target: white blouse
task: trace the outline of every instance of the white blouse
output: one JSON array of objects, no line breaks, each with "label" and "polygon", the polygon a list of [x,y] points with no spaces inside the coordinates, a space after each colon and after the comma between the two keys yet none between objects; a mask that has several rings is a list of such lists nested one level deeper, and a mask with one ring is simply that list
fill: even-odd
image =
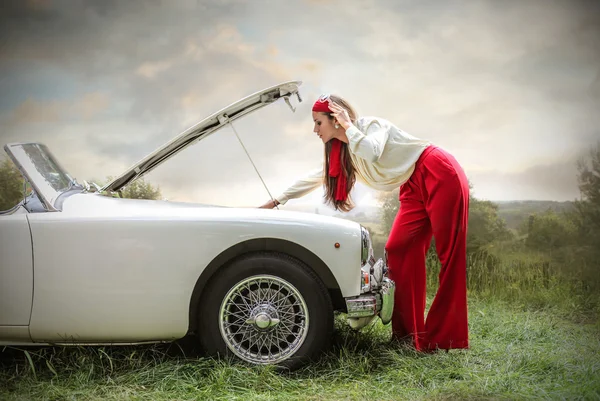
[{"label": "white blouse", "polygon": [[[361,117],[354,124],[346,130],[352,162],[356,169],[357,179],[370,187],[378,190],[389,191],[397,188],[409,179],[414,170],[416,162],[422,153],[431,143],[428,141],[417,138],[403,131],[390,122],[382,118],[374,117]],[[275,199],[281,204],[285,204],[288,200],[301,197],[311,192],[324,183],[323,165],[314,170],[306,176],[298,180]]]}]

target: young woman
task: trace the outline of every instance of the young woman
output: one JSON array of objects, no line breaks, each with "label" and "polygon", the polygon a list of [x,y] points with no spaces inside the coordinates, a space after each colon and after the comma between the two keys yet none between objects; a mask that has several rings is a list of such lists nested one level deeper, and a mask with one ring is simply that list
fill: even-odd
[{"label": "young woman", "polygon": [[[354,207],[349,194],[357,178],[374,189],[388,191],[400,187],[400,207],[385,247],[388,253],[389,277],[396,282],[395,305],[392,321],[393,337],[398,340],[409,339],[417,350],[426,352],[437,349],[468,348],[467,296],[466,291],[466,244],[469,198],[469,185],[465,173],[453,156],[440,148],[406,133],[387,120],[377,117],[359,117],[347,101],[337,96],[320,96],[313,106],[312,111],[315,132],[325,145],[324,166],[298,181],[274,200],[260,207],[270,208],[306,194],[324,184],[326,202],[337,210],[348,211]],[[436,250],[442,265],[439,277],[440,285],[425,321],[426,283],[425,257],[433,235],[435,239]]]}]

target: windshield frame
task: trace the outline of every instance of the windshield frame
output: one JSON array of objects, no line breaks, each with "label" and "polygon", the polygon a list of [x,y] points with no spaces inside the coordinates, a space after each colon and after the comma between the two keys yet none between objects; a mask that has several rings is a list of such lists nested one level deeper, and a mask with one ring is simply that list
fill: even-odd
[{"label": "windshield frame", "polygon": [[[55,207],[56,202],[60,195],[71,189],[76,185],[75,181],[60,164],[45,144],[31,142],[33,143],[14,143],[5,145],[4,149],[37,194],[47,211],[60,211]],[[33,158],[30,150],[36,151],[43,159],[37,162]],[[43,167],[42,162],[48,164]]]}]

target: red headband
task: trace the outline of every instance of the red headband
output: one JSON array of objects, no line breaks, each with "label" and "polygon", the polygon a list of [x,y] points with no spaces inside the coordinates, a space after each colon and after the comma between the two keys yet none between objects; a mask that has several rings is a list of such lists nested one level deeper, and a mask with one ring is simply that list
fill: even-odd
[{"label": "red headband", "polygon": [[329,95],[325,95],[320,97],[319,98],[313,105],[312,111],[319,112],[329,113],[333,112],[329,109]]}]

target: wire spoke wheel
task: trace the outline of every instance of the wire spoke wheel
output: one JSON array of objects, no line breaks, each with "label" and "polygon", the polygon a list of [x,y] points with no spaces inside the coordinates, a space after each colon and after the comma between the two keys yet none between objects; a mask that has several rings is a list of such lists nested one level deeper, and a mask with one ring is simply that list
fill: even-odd
[{"label": "wire spoke wheel", "polygon": [[201,346],[208,357],[231,357],[255,365],[273,365],[276,370],[292,371],[320,358],[330,345],[333,332],[333,306],[328,289],[314,271],[306,264],[285,254],[276,252],[255,252],[237,257],[226,264],[209,280],[198,302],[197,319],[195,330]]},{"label": "wire spoke wheel", "polygon": [[230,289],[224,298],[219,311],[219,328],[223,339],[228,348],[241,359],[254,364],[276,364],[291,357],[303,344],[309,328],[309,317],[306,302],[298,290],[290,283],[282,278],[270,275],[255,275],[239,282]]}]

